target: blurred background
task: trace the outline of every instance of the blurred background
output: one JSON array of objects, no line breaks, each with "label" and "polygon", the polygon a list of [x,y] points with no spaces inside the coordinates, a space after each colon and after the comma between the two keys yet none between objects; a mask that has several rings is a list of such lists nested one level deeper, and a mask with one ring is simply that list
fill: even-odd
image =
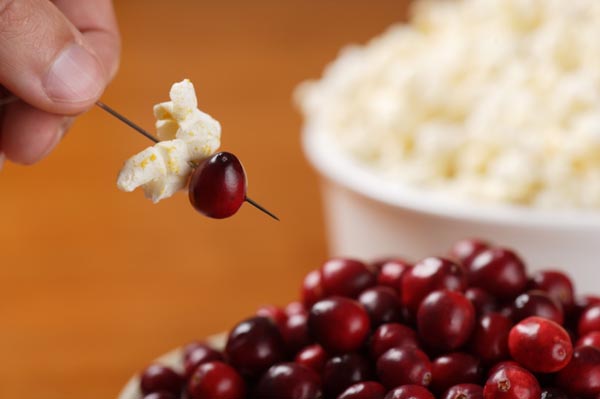
[{"label": "blurred background", "polygon": [[155,357],[185,342],[227,329],[264,303],[284,304],[296,299],[302,276],[325,260],[326,250],[317,178],[305,161],[300,148],[301,119],[292,102],[293,88],[304,79],[318,77],[344,44],[365,41],[406,16],[407,1],[391,0],[363,1],[271,0],[250,2],[239,0],[175,1],[131,0],[115,2],[123,40],[121,70],[102,100],[145,127],[153,130],[152,105],[167,100],[171,83],[189,77],[196,86],[200,107],[218,119],[223,125],[222,149],[238,154],[249,176],[249,194],[281,217],[279,224],[247,205],[232,219],[216,221],[199,216],[190,206],[184,192],[155,206],[139,192],[128,194],[116,190],[116,175],[125,160],[151,143],[98,108],[82,115],[58,149],[38,165],[27,167],[8,164],[0,174],[0,394],[0,398],[114,398],[131,374],[144,367]]}]

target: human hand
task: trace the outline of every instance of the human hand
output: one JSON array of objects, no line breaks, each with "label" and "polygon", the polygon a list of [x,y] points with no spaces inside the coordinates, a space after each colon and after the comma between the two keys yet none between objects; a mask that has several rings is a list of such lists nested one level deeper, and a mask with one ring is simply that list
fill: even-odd
[{"label": "human hand", "polygon": [[40,160],[53,149],[73,122],[74,116],[87,110],[93,106],[117,71],[119,62],[120,38],[111,0],[0,0],[0,85],[22,100],[4,106],[0,112],[0,169],[3,156],[16,163],[31,164]]}]

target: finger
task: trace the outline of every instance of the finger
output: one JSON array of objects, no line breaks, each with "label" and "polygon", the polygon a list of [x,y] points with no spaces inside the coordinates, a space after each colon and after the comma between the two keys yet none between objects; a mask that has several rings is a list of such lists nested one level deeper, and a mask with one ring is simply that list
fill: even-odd
[{"label": "finger", "polygon": [[58,143],[72,122],[73,118],[61,115],[53,114],[43,111],[19,100],[7,106],[2,123],[2,135],[0,139],[0,147],[8,159],[14,162],[24,164],[32,164],[44,158]]},{"label": "finger", "polygon": [[54,3],[82,34],[86,41],[98,56],[108,74],[111,80],[116,73],[119,65],[120,43],[120,36],[116,19],[113,7],[111,0],[98,0],[92,1],[70,0],[54,0]]},{"label": "finger", "polygon": [[46,112],[58,114],[74,114],[82,112],[92,106],[104,89],[108,75],[98,57],[84,39],[81,33],[74,27],[54,4],[45,0],[0,0],[0,82],[16,95],[32,105]]}]

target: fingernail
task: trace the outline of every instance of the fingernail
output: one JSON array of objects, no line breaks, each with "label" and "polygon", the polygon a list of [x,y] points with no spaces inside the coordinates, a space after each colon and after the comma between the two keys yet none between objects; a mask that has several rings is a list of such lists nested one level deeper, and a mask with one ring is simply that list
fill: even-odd
[{"label": "fingernail", "polygon": [[46,93],[52,100],[59,102],[68,102],[72,103],[85,102],[95,98],[100,95],[103,88],[102,83],[104,80],[104,71],[96,58],[80,45],[73,43],[64,49],[53,62],[43,82]]},{"label": "fingernail", "polygon": [[0,172],[3,168],[4,162],[5,161],[5,157],[4,153],[0,152]]}]

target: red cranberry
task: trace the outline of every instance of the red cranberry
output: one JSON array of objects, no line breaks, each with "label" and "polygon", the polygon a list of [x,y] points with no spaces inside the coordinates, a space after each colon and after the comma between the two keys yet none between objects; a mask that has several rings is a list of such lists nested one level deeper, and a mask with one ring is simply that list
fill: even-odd
[{"label": "red cranberry", "polygon": [[565,309],[567,313],[566,315],[567,323],[577,329],[578,324],[581,316],[586,309],[591,305],[600,304],[600,297],[590,296],[582,296],[575,299],[573,306],[569,307]]},{"label": "red cranberry", "polygon": [[365,264],[357,260],[341,258],[334,258],[325,262],[321,268],[322,283],[325,291],[328,296],[339,296],[355,298],[364,290],[376,284],[376,277]]},{"label": "red cranberry", "polygon": [[348,298],[338,297],[331,297],[318,302],[313,306],[310,312],[308,322],[309,330],[318,343],[322,345],[325,350],[330,353],[343,353],[355,351],[361,347],[368,335],[370,330],[370,324],[368,315],[365,309],[357,302]]},{"label": "red cranberry", "polygon": [[491,294],[502,299],[512,299],[522,292],[526,288],[527,282],[527,277],[524,263],[515,253],[507,249],[501,248],[492,248],[480,252],[471,263],[468,273],[470,283],[472,286],[479,287],[487,291]]},{"label": "red cranberry", "polygon": [[575,346],[577,347],[582,346],[591,346],[595,347],[600,350],[600,331],[592,331],[583,336],[580,337]]},{"label": "red cranberry", "polygon": [[184,356],[184,368],[185,372],[184,374],[186,379],[189,379],[195,370],[200,364],[210,361],[223,361],[223,355],[218,351],[205,344],[198,344],[192,349],[187,351]]},{"label": "red cranberry", "polygon": [[435,399],[432,393],[425,388],[418,385],[408,384],[396,388],[392,390],[386,395],[384,399]]},{"label": "red cranberry", "polygon": [[377,373],[381,382],[389,389],[406,384],[411,384],[427,386],[430,384],[432,377],[432,366],[430,360],[424,352],[413,347],[404,347],[400,348],[394,348],[390,349],[380,356],[376,363],[377,369]]},{"label": "red cranberry", "polygon": [[306,308],[310,308],[313,304],[325,297],[325,293],[322,280],[322,276],[320,270],[313,270],[306,275],[303,281],[303,284],[301,292],[302,302]]},{"label": "red cranberry", "polygon": [[315,372],[308,368],[296,363],[283,363],[272,366],[261,378],[256,389],[256,397],[262,399],[316,399],[321,397],[320,384],[319,376]]},{"label": "red cranberry", "polygon": [[299,301],[293,301],[295,302],[290,302],[284,309],[285,313],[288,317],[295,314],[302,313],[307,313],[307,311],[303,304]]},{"label": "red cranberry", "polygon": [[432,380],[430,390],[438,394],[442,393],[451,387],[458,384],[465,383],[478,383],[482,376],[482,370],[480,360],[468,354],[459,352],[455,352],[441,356],[436,359],[432,362]]},{"label": "red cranberry", "polygon": [[188,393],[192,399],[244,399],[246,391],[245,385],[243,379],[234,368],[220,361],[214,361],[201,364],[192,375],[188,383]]},{"label": "red cranberry", "polygon": [[440,399],[483,399],[483,387],[473,384],[466,383],[462,384],[458,384],[451,387],[442,395]]},{"label": "red cranberry", "polygon": [[179,374],[169,367],[157,364],[153,364],[144,370],[141,376],[140,388],[144,395],[156,392],[166,392],[178,396],[180,393],[183,383],[183,378]]},{"label": "red cranberry", "polygon": [[379,286],[377,287],[369,288],[361,293],[358,300],[365,308],[369,316],[373,328],[385,323],[400,321],[401,317],[401,306],[400,301],[396,293],[391,287]]},{"label": "red cranberry", "polygon": [[473,259],[482,251],[489,248],[489,244],[481,240],[475,239],[464,239],[455,243],[450,250],[449,254],[451,258],[455,259],[467,268],[468,268]]},{"label": "red cranberry", "polygon": [[557,385],[573,396],[596,397],[600,394],[600,350],[591,346],[582,346],[574,349],[572,359],[567,366],[558,372],[556,378]]},{"label": "red cranberry", "polygon": [[430,257],[422,260],[403,274],[401,294],[402,294],[402,303],[411,314],[415,315],[421,302],[430,292],[437,290],[444,289],[455,291],[464,291],[467,287],[467,282],[465,270],[459,265],[449,260],[438,257]]},{"label": "red cranberry", "polygon": [[219,219],[229,217],[236,213],[246,199],[246,175],[243,166],[235,155],[227,152],[220,152],[203,161],[193,172],[189,184],[189,199],[193,207],[199,212],[208,217]]},{"label": "red cranberry", "polygon": [[477,322],[471,340],[471,353],[480,358],[484,364],[490,365],[500,361],[509,357],[508,342],[508,337],[512,324],[511,320],[507,317],[499,313],[492,312],[481,317]]},{"label": "red cranberry", "polygon": [[461,293],[447,290],[439,290],[431,293],[422,301],[417,314],[417,322],[419,335],[429,347],[441,350],[453,350],[458,348],[467,342],[472,332],[475,325],[475,313],[474,308],[470,301]]},{"label": "red cranberry", "polygon": [[485,399],[538,399],[541,395],[541,389],[537,380],[531,373],[520,367],[508,366],[498,370],[489,377],[484,387],[483,395]]},{"label": "red cranberry", "polygon": [[388,324],[384,324],[377,328],[373,334],[370,341],[370,353],[373,359],[378,359],[383,353],[392,348],[407,346],[418,347],[418,340],[416,332],[412,329],[404,325],[397,323],[390,323]]},{"label": "red cranberry", "polygon": [[555,270],[544,270],[535,272],[531,278],[532,288],[541,290],[547,293],[551,297],[559,302],[565,309],[571,307],[574,303],[574,288],[571,279],[563,272]]},{"label": "red cranberry", "polygon": [[234,328],[229,335],[226,346],[225,351],[228,362],[238,370],[245,376],[253,377],[259,375],[274,364],[283,360],[285,355],[285,347],[280,332],[276,326],[270,319],[262,317],[254,317],[243,321],[236,326]]},{"label": "red cranberry", "polygon": [[304,313],[300,313],[289,316],[281,329],[281,332],[284,342],[289,353],[293,354],[303,347],[311,343],[307,324],[308,316],[305,311]]},{"label": "red cranberry", "polygon": [[488,376],[488,378],[498,371],[506,367],[513,367],[522,368],[522,365],[515,361],[511,360],[505,360],[507,361],[502,361],[497,363],[492,367],[488,370],[487,378]]},{"label": "red cranberry", "polygon": [[372,375],[369,363],[365,358],[358,354],[354,353],[338,356],[334,356],[326,362],[322,375],[323,386],[323,390],[326,397],[335,397],[340,394],[352,385],[361,382],[370,380]]},{"label": "red cranberry", "polygon": [[156,392],[144,396],[143,399],[178,399],[177,397],[170,393],[166,392]]},{"label": "red cranberry", "polygon": [[517,322],[531,316],[539,316],[553,321],[561,325],[564,321],[562,307],[559,302],[555,300],[543,291],[536,290],[532,290],[518,296],[514,301],[511,314],[514,321]]},{"label": "red cranberry", "polygon": [[313,344],[304,348],[298,352],[295,358],[295,362],[311,369],[320,375],[323,370],[324,366],[327,359],[327,355],[324,350],[321,346],[317,344]]},{"label": "red cranberry", "polygon": [[365,382],[360,382],[353,385],[349,387],[338,396],[337,399],[383,399],[386,393],[385,389],[380,383],[371,381]]},{"label": "red cranberry", "polygon": [[491,295],[487,292],[480,288],[474,287],[470,287],[465,292],[465,297],[470,300],[474,307],[476,312],[477,316],[480,316],[496,310],[497,306],[496,299]]},{"label": "red cranberry", "polygon": [[283,309],[279,307],[272,305],[264,305],[258,308],[256,312],[256,316],[260,316],[269,318],[281,329],[285,324],[287,320],[287,316]]},{"label": "red cranberry", "polygon": [[512,328],[509,334],[509,350],[513,358],[528,369],[535,372],[551,373],[559,370],[566,366],[571,358],[573,350],[569,335],[560,325],[550,320],[535,316],[532,316],[521,321]]},{"label": "red cranberry", "polygon": [[402,275],[413,265],[401,259],[390,259],[378,265],[377,282],[380,285],[388,286],[399,292],[401,288]]},{"label": "red cranberry", "polygon": [[541,399],[570,399],[565,393],[560,390],[556,388],[544,388],[541,395]]},{"label": "red cranberry", "polygon": [[579,320],[578,328],[578,332],[580,336],[581,336],[593,331],[600,331],[600,304],[596,304],[594,305],[590,305],[582,314]]}]

